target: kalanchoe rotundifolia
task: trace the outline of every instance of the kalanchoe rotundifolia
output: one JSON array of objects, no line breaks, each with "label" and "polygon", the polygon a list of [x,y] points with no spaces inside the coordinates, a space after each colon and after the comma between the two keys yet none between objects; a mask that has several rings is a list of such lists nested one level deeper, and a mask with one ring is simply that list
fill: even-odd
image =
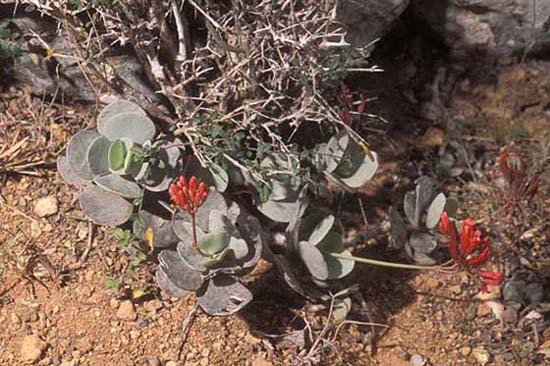
[{"label": "kalanchoe rotundifolia", "polygon": [[198,249],[198,245],[196,229],[196,222],[195,217],[198,210],[206,200],[208,195],[208,186],[203,182],[199,182],[197,178],[193,175],[188,182],[186,176],[180,176],[176,182],[171,184],[169,190],[169,195],[176,206],[185,211],[190,215],[192,230],[192,242],[193,248]]}]

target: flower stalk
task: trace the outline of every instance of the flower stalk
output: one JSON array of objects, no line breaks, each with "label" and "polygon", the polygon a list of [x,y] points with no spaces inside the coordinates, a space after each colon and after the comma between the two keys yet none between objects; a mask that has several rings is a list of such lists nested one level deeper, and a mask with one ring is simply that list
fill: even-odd
[{"label": "flower stalk", "polygon": [[189,214],[192,228],[192,244],[193,248],[198,249],[198,242],[196,230],[196,214],[198,210],[206,200],[208,195],[208,186],[203,182],[199,182],[197,178],[193,176],[187,181],[186,177],[181,175],[175,183],[171,184],[169,188],[169,195],[176,206]]}]

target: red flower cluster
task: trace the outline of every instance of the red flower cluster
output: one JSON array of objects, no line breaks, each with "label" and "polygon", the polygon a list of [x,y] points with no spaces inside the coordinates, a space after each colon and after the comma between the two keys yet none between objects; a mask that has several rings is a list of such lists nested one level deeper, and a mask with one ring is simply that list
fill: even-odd
[{"label": "red flower cluster", "polygon": [[171,184],[169,190],[169,194],[172,201],[179,207],[187,212],[191,215],[195,214],[200,206],[204,203],[208,195],[208,188],[206,184],[202,182],[199,183],[196,177],[192,176],[188,183],[185,176],[180,176],[176,183]]},{"label": "red flower cluster", "polygon": [[[439,225],[440,232],[448,237],[449,241],[449,251],[454,262],[460,267],[470,271],[477,268],[486,263],[489,259],[491,254],[490,241],[490,237],[482,237],[482,232],[476,228],[475,220],[469,218],[463,221],[460,236],[454,224],[449,218],[447,212],[442,212],[441,219]],[[487,285],[499,286],[503,279],[503,273],[499,272],[478,270],[477,273],[482,281],[482,289],[486,290]]]},{"label": "red flower cluster", "polygon": [[520,209],[520,202],[523,200],[530,202],[537,193],[540,181],[540,173],[529,176],[527,167],[527,163],[515,154],[511,154],[506,150],[497,157],[497,162],[500,170],[509,184],[509,191],[507,195],[507,201],[504,208],[507,212],[514,209]]}]

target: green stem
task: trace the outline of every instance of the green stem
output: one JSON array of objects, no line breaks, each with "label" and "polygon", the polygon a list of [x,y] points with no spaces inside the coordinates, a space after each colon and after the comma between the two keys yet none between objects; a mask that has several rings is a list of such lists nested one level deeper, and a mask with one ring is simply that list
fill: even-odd
[{"label": "green stem", "polygon": [[346,255],[335,253],[322,252],[335,258],[343,259],[367,264],[368,264],[386,267],[405,269],[418,270],[434,270],[442,268],[438,265],[432,266],[426,266],[409,264],[389,262],[385,261],[377,260],[369,258],[358,257],[350,255]]}]

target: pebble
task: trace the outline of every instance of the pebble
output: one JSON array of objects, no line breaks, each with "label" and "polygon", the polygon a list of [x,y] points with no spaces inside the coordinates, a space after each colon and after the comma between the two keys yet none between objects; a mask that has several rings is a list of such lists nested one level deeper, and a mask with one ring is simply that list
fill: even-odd
[{"label": "pebble", "polygon": [[483,366],[488,364],[490,361],[491,356],[489,352],[480,346],[479,348],[474,348],[472,352],[472,354],[478,363],[478,364]]},{"label": "pebble", "polygon": [[53,215],[57,213],[59,209],[57,200],[55,196],[51,195],[37,200],[34,206],[34,213],[41,218]]},{"label": "pebble", "polygon": [[13,311],[10,315],[11,323],[15,325],[16,325],[20,324],[21,320],[19,316],[14,312]]},{"label": "pebble", "polygon": [[173,361],[170,361],[166,362],[165,366],[178,366],[177,362]]},{"label": "pebble", "polygon": [[25,364],[31,364],[37,362],[41,357],[47,346],[46,342],[36,335],[29,335],[24,337],[21,345],[20,352],[21,361]]},{"label": "pebble", "polygon": [[148,360],[148,366],[161,366],[162,364],[159,358],[157,357],[155,357]]},{"label": "pebble", "polygon": [[421,355],[419,354],[415,354],[411,356],[410,362],[411,366],[422,366],[426,365],[427,361],[427,359]]},{"label": "pebble", "polygon": [[491,308],[484,302],[483,302],[479,304],[477,308],[477,312],[476,312],[478,317],[483,317],[491,313]]},{"label": "pebble", "polygon": [[273,363],[267,360],[262,357],[256,357],[252,363],[252,366],[273,366]]},{"label": "pebble", "polygon": [[135,310],[135,308],[132,302],[128,300],[126,300],[121,302],[116,314],[117,318],[128,321],[133,321],[137,319],[137,314]]},{"label": "pebble", "polygon": [[133,330],[129,332],[130,338],[135,340],[136,339],[140,337],[140,332],[135,330]]},{"label": "pebble", "polygon": [[153,299],[153,300],[146,302],[144,305],[145,310],[150,313],[155,313],[161,309],[163,308],[162,302],[156,299]]},{"label": "pebble", "polygon": [[470,355],[472,350],[471,351],[471,347],[465,346],[460,349],[461,354],[466,357],[466,356]]}]

